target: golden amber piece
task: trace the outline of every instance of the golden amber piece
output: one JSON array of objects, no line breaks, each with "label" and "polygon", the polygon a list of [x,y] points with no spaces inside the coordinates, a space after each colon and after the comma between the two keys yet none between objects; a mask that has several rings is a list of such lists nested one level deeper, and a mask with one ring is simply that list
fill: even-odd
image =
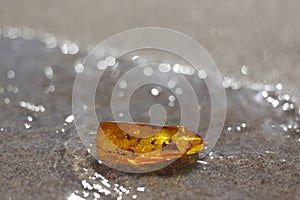
[{"label": "golden amber piece", "polygon": [[148,124],[121,122],[102,122],[99,126],[96,138],[96,148],[99,159],[105,161],[113,161],[125,164],[133,164],[137,165],[142,164],[152,164],[158,162],[175,159],[183,155],[187,155],[194,154],[203,149],[203,140],[199,135],[183,127],[175,126],[160,126]]}]

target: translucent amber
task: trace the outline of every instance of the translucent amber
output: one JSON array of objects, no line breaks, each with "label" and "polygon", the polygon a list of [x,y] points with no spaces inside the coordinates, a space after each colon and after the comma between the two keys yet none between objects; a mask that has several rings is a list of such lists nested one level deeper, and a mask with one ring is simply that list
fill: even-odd
[{"label": "translucent amber", "polygon": [[96,139],[97,154],[98,154],[100,160],[113,160],[127,164],[152,164],[152,163],[175,159],[183,155],[187,155],[194,154],[203,149],[203,140],[199,135],[183,127],[175,126],[160,126],[148,124],[121,122],[102,122],[99,126]]}]

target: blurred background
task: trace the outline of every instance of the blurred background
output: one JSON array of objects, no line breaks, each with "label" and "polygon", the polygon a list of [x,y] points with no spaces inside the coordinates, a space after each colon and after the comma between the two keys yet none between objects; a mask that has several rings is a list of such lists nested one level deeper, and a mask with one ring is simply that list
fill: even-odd
[{"label": "blurred background", "polygon": [[55,0],[50,2],[33,0],[24,1],[16,0],[0,0],[0,26],[10,25],[20,27],[24,26],[53,33],[58,37],[65,38],[76,41],[82,46],[92,43],[96,44],[113,34],[132,28],[148,26],[158,26],[178,30],[194,38],[205,47],[217,64],[224,76],[230,75],[238,79],[242,76],[240,72],[241,66],[246,65],[249,70],[249,75],[242,80],[250,79],[268,83],[282,82],[286,90],[296,91],[300,84],[298,77],[300,70],[300,28],[299,24],[300,14],[300,2],[296,0],[281,1],[251,0],[240,1],[236,0],[222,1],[184,1],[177,0],[155,1],[137,1],[133,0],[119,1],[115,0],[105,1],[90,0],[84,1],[72,0],[61,1]]}]

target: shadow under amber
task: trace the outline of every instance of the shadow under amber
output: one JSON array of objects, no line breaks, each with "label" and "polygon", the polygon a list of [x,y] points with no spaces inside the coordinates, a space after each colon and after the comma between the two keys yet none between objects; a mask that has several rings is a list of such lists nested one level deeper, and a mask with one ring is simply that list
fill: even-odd
[{"label": "shadow under amber", "polygon": [[[95,171],[99,173],[104,174],[109,178],[114,178],[124,175],[132,174],[132,176],[140,177],[147,176],[162,176],[169,177],[178,175],[182,174],[186,174],[190,172],[195,168],[196,168],[198,164],[197,162],[198,154],[193,154],[195,155],[186,155],[179,158],[175,161],[169,165],[165,167],[155,171],[143,173],[131,173],[119,171],[111,168],[103,164],[99,164],[98,161],[93,158],[91,158],[90,163],[91,161],[91,166]],[[112,175],[114,177],[109,177]]]}]

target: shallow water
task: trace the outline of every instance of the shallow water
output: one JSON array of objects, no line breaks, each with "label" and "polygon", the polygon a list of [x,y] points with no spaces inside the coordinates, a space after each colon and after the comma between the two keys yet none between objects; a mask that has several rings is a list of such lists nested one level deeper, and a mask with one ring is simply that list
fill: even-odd
[{"label": "shallow water", "polygon": [[[188,159],[180,159],[168,167],[155,172],[144,174],[130,174],[113,170],[99,163],[91,156],[87,152],[76,132],[72,117],[72,88],[76,73],[81,71],[79,63],[84,54],[73,50],[69,52],[62,48],[48,48],[56,46],[42,37],[42,42],[35,39],[26,40],[21,38],[14,39],[6,38],[17,35],[12,33],[6,37],[0,39],[0,104],[1,108],[0,117],[0,160],[0,194],[5,199],[68,199],[75,199],[80,197],[88,199],[157,199],[161,198],[174,199],[197,199],[201,198],[214,199],[229,199],[240,198],[249,199],[268,198],[285,199],[300,198],[300,160],[299,106],[293,101],[293,94],[286,94],[280,85],[264,85],[236,83],[231,79],[227,79],[227,115],[225,125],[219,141],[209,156],[201,160],[195,156]],[[105,110],[105,106],[109,101],[105,91],[97,94],[97,109],[101,116],[109,116]],[[145,102],[151,102],[151,88],[144,87],[148,94],[144,96],[136,93],[139,101],[133,101],[137,108],[142,109]],[[201,116],[203,122],[209,117],[210,103],[203,97],[209,95],[203,91],[202,101],[204,109]],[[173,123],[178,120],[177,105],[173,106],[173,112],[168,113],[169,122]],[[146,117],[138,112],[132,111],[137,120]],[[160,97],[169,97],[168,93],[163,90]],[[115,81],[108,81],[104,83],[109,88]]]}]

